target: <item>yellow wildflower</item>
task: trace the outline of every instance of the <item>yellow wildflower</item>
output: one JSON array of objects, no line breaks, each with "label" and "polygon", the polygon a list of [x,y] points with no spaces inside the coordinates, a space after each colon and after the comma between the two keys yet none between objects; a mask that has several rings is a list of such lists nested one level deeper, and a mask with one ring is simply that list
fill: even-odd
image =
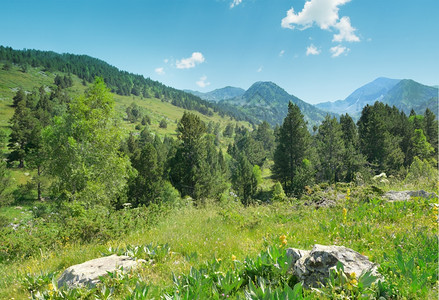
[{"label": "yellow wildflower", "polygon": [[281,235],[279,238],[279,239],[282,243],[283,240],[286,240],[286,236],[285,235]]},{"label": "yellow wildflower", "polygon": [[236,261],[236,259],[237,259],[235,255],[232,255],[232,261]]},{"label": "yellow wildflower", "polygon": [[343,216],[343,223],[346,224],[347,218],[347,209],[345,208],[343,208],[343,214],[342,212]]},{"label": "yellow wildflower", "polygon": [[[221,258],[217,258],[216,260],[218,263],[222,261],[222,259]],[[232,258],[233,260],[233,255]]]},{"label": "yellow wildflower", "polygon": [[50,291],[54,290],[54,287],[52,283],[51,282],[48,286],[48,288]]}]

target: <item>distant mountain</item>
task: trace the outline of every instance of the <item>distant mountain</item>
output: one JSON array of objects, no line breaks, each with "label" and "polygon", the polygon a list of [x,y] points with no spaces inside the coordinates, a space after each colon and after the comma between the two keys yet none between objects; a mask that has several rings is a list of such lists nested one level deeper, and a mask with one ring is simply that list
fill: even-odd
[{"label": "distant mountain", "polygon": [[228,86],[227,87],[216,89],[212,91],[205,93],[189,90],[183,90],[186,92],[191,93],[196,96],[200,97],[201,99],[214,102],[218,102],[222,100],[231,99],[233,98],[242,96],[245,92],[245,90],[241,88]]},{"label": "distant mountain", "polygon": [[327,111],[334,112],[342,114],[347,113],[353,117],[359,117],[364,106],[375,103],[377,101],[381,101],[385,96],[400,80],[396,79],[392,79],[380,77],[356,90],[344,100],[340,100],[333,102],[325,102],[314,105],[319,108]]},{"label": "distant mountain", "polygon": [[408,114],[412,108],[419,114],[423,114],[426,108],[430,108],[433,112],[437,113],[438,109],[438,88],[429,86],[423,85],[412,80],[403,80],[384,78],[381,77],[361,87],[356,90],[344,100],[340,100],[333,102],[325,102],[314,105],[321,109],[342,114],[347,113],[354,118],[358,119],[364,106],[368,104],[372,104],[379,101],[389,105],[394,106]]},{"label": "distant mountain", "polygon": [[317,125],[323,120],[327,113],[309,104],[294,96],[289,94],[283,89],[272,82],[256,82],[241,96],[226,100],[220,101],[218,105],[232,105],[246,114],[252,116],[256,119],[260,120],[264,120],[268,122],[272,125],[282,124],[283,121],[287,114],[289,100],[295,104],[298,105],[305,119],[308,123],[308,127],[312,129],[312,126]]},{"label": "distant mountain", "polygon": [[437,115],[438,109],[438,88],[424,85],[414,81],[405,79],[400,81],[395,87],[391,89],[383,99],[382,102],[392,106],[396,106],[398,109],[402,110],[407,114],[411,113],[410,112],[413,108],[417,114],[423,114],[426,108],[428,108]]}]

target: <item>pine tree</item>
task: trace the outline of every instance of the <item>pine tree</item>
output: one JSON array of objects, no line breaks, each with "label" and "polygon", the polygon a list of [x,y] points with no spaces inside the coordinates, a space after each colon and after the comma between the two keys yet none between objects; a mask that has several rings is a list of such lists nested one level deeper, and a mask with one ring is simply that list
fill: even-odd
[{"label": "pine tree", "polygon": [[[274,153],[273,176],[281,182],[287,194],[300,194],[306,184],[306,180],[308,176],[303,176],[303,167],[306,165],[306,173],[309,174],[309,164],[304,164],[304,160],[307,158],[310,142],[310,133],[309,133],[305,122],[298,106],[290,102],[288,106],[288,113],[281,127],[279,128],[278,143]],[[305,180],[297,180],[299,177],[306,178]]]},{"label": "pine tree", "polygon": [[34,146],[33,142],[39,134],[39,130],[35,128],[38,126],[38,120],[33,116],[32,112],[26,105],[26,101],[27,100],[23,99],[18,102],[13,116],[10,121],[11,127],[11,132],[8,146],[11,151],[9,158],[10,161],[19,161],[19,168],[23,168],[26,157],[30,150]]},{"label": "pine tree", "polygon": [[162,186],[162,169],[158,161],[157,151],[152,144],[146,144],[142,150],[132,159],[132,165],[137,171],[137,175],[135,178],[131,179],[128,185],[129,186],[128,197],[133,204],[137,206],[144,204],[145,205],[155,202],[160,195],[160,191]]},{"label": "pine tree", "polygon": [[434,114],[431,110],[427,108],[424,114],[424,132],[428,142],[430,143],[434,150],[435,157],[439,156],[438,155],[438,120],[437,120],[435,115]]},{"label": "pine tree", "polygon": [[13,107],[16,107],[20,101],[22,101],[26,99],[26,95],[23,89],[19,89],[16,93],[16,94],[13,98]]},{"label": "pine tree", "polygon": [[256,192],[258,183],[255,172],[253,172],[253,167],[243,153],[238,154],[238,155],[234,169],[232,171],[232,185],[234,189],[244,205],[248,205],[251,203],[252,199]]},{"label": "pine tree", "polygon": [[342,131],[342,137],[344,144],[344,149],[345,149],[342,160],[343,162],[343,168],[344,180],[349,183],[355,179],[355,174],[360,171],[365,167],[366,163],[366,159],[361,153],[359,147],[359,141],[357,128],[354,122],[351,117],[347,114],[340,116],[340,123]]},{"label": "pine tree", "polygon": [[323,180],[333,183],[340,181],[342,178],[343,162],[343,156],[345,152],[345,146],[342,138],[343,134],[341,125],[337,121],[335,117],[331,118],[328,114],[320,126],[319,126],[316,138],[318,142],[318,148],[317,150],[321,161],[320,166],[320,175]]},{"label": "pine tree", "polygon": [[183,196],[188,195],[195,198],[195,189],[197,170],[200,158],[202,145],[201,140],[206,131],[206,127],[203,121],[197,116],[191,113],[185,112],[177,126],[178,139],[179,139],[181,143],[176,152],[171,164],[171,171],[170,176],[171,182],[180,192]]}]

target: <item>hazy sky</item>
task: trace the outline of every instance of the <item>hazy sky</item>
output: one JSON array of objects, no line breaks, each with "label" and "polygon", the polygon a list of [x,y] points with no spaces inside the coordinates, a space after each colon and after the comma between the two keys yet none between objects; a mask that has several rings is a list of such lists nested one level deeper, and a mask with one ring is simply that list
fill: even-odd
[{"label": "hazy sky", "polygon": [[290,93],[310,103],[343,99],[360,86],[378,77],[407,78],[429,85],[439,85],[439,0],[433,0],[244,0],[26,0],[1,0],[0,44],[17,49],[27,48],[89,55],[103,60],[123,70],[143,75],[180,89],[192,89],[204,92],[230,85],[246,89],[256,81],[273,81]]}]

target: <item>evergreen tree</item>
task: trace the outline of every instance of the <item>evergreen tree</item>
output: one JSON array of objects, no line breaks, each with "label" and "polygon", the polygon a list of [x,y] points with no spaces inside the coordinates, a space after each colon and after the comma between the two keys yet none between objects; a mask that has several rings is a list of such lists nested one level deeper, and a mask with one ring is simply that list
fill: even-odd
[{"label": "evergreen tree", "polygon": [[344,149],[345,149],[342,160],[343,162],[343,175],[345,182],[352,182],[355,178],[355,174],[360,171],[365,167],[366,163],[365,157],[361,153],[359,147],[359,141],[357,128],[354,122],[351,117],[347,114],[340,116],[340,123],[342,131],[342,137],[344,144]]},{"label": "evergreen tree", "polygon": [[201,140],[206,131],[206,127],[203,121],[197,116],[191,113],[185,112],[177,126],[178,139],[179,139],[181,143],[176,152],[171,164],[171,171],[170,176],[171,182],[180,192],[183,196],[188,195],[195,198],[195,188],[197,172],[200,159],[200,153],[202,146]]},{"label": "evergreen tree", "polygon": [[38,124],[38,120],[34,117],[30,109],[26,106],[26,102],[24,98],[21,101],[17,103],[14,114],[10,121],[11,127],[11,132],[8,146],[11,151],[9,157],[9,161],[19,161],[19,168],[23,168],[26,157],[30,150],[34,145],[33,143],[39,134],[39,132],[37,128]]},{"label": "evergreen tree", "polygon": [[290,102],[288,106],[288,113],[281,127],[279,128],[278,143],[274,153],[273,176],[281,182],[287,194],[300,194],[307,183],[306,181],[309,177],[310,165],[309,161],[305,162],[307,156],[310,143],[310,134],[307,129],[306,122],[305,122],[298,106]]},{"label": "evergreen tree", "polygon": [[239,153],[237,158],[235,166],[232,171],[232,185],[234,189],[244,205],[247,205],[251,203],[252,199],[256,192],[258,183],[256,175],[253,171],[253,167],[243,153]]},{"label": "evergreen tree", "polygon": [[316,138],[318,142],[318,148],[317,150],[321,161],[319,173],[323,180],[333,183],[340,181],[342,179],[343,161],[343,156],[345,153],[345,146],[342,138],[343,134],[342,128],[335,117],[331,118],[328,114],[320,126],[319,126]]},{"label": "evergreen tree", "polygon": [[435,157],[439,156],[438,155],[438,120],[437,120],[435,115],[434,114],[431,110],[427,108],[424,114],[424,132],[427,139],[427,140],[433,148],[434,150]]},{"label": "evergreen tree", "polygon": [[9,170],[7,169],[7,165],[5,160],[4,158],[3,149],[7,135],[6,132],[1,129],[0,130],[0,207],[1,207],[9,203],[10,197],[8,190],[11,184],[11,179]]},{"label": "evergreen tree", "polygon": [[274,135],[273,130],[271,130],[269,123],[265,121],[263,121],[263,122],[259,124],[255,132],[254,137],[255,140],[261,142],[264,150],[265,151],[265,155],[264,156],[268,158],[271,158],[273,154],[275,146],[275,139]]},{"label": "evergreen tree", "polygon": [[16,94],[13,98],[13,107],[17,107],[18,103],[21,101],[25,100],[26,99],[26,95],[23,89],[19,89],[16,93]]},{"label": "evergreen tree", "polygon": [[397,173],[404,164],[406,158],[401,148],[404,141],[402,134],[399,130],[401,114],[395,107],[392,108],[377,101],[373,106],[366,105],[363,109],[362,114],[358,122],[358,126],[360,142],[360,147],[368,162],[374,167],[376,172],[385,172],[391,174]]},{"label": "evergreen tree", "polygon": [[226,137],[232,137],[234,132],[234,127],[232,123],[228,123],[225,128],[223,132],[223,136]]},{"label": "evergreen tree", "polygon": [[159,124],[159,127],[165,129],[167,128],[167,123],[165,119],[162,119]]},{"label": "evergreen tree", "polygon": [[132,201],[134,205],[138,206],[143,204],[147,205],[155,201],[159,197],[163,182],[162,181],[162,169],[158,161],[157,151],[152,144],[146,144],[142,150],[132,159],[132,165],[137,171],[137,176],[129,181],[129,185],[128,198]]}]

